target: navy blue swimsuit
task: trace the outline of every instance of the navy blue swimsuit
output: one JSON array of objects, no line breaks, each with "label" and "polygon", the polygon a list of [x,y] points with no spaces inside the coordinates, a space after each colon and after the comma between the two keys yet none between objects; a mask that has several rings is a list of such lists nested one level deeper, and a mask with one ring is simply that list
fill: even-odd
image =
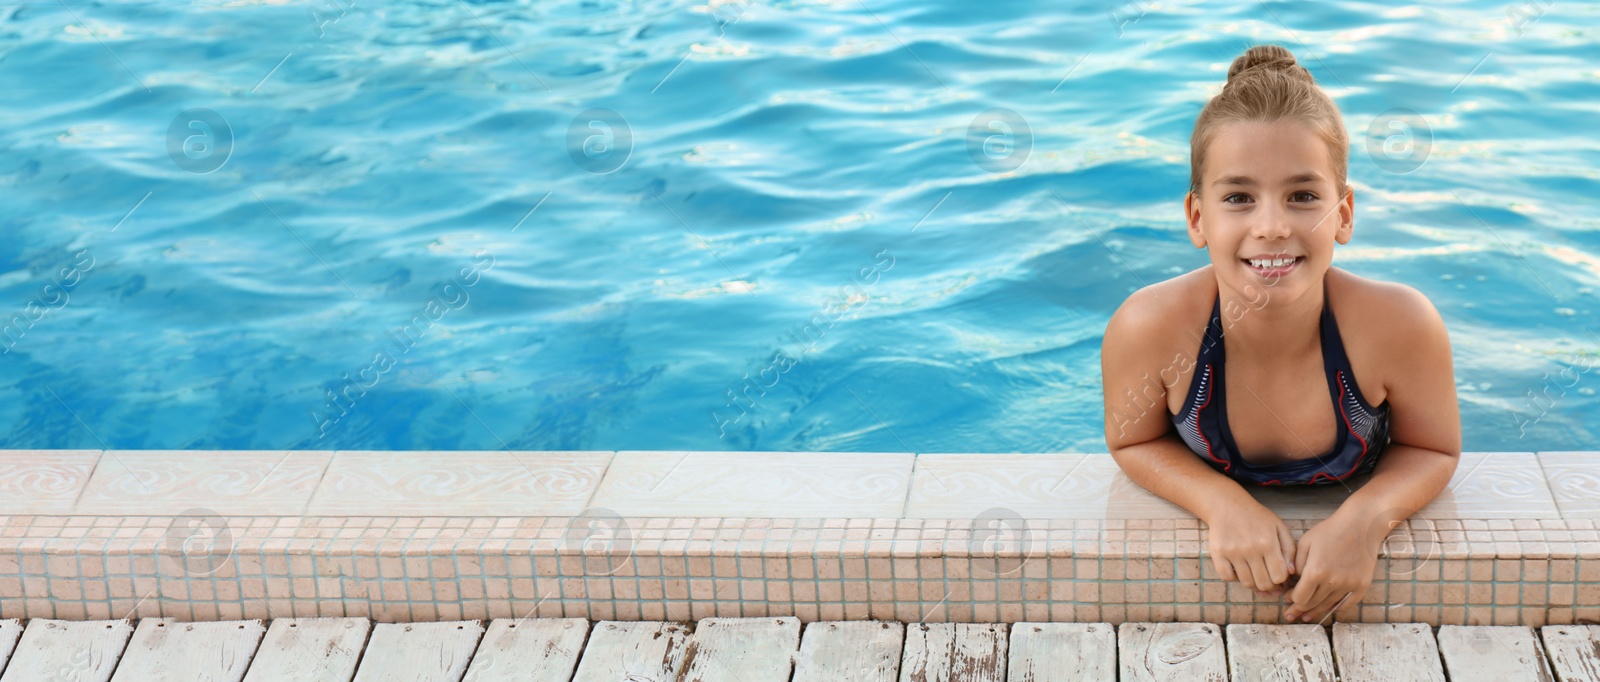
[{"label": "navy blue swimsuit", "polygon": [[1219,293],[1195,367],[1195,373],[1186,402],[1178,415],[1170,415],[1176,429],[1188,446],[1213,468],[1237,480],[1264,485],[1326,485],[1373,470],[1380,454],[1389,441],[1389,402],[1374,408],[1367,403],[1357,388],[1324,286],[1324,302],[1320,328],[1324,368],[1340,428],[1334,449],[1317,457],[1265,465],[1252,464],[1239,457],[1226,416],[1225,358]]}]

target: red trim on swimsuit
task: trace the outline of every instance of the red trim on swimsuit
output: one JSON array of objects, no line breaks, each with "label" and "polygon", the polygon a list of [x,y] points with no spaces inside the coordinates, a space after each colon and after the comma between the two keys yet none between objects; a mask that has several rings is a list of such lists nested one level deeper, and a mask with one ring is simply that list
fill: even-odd
[{"label": "red trim on swimsuit", "polygon": [[1195,409],[1196,431],[1200,436],[1206,447],[1206,454],[1208,458],[1224,465],[1224,471],[1231,471],[1231,462],[1218,459],[1214,456],[1212,447],[1202,428],[1199,428],[1199,414],[1209,403],[1216,380],[1212,370],[1212,364],[1206,364],[1207,377],[1211,380],[1207,384],[1205,401]]},{"label": "red trim on swimsuit", "polygon": [[1339,481],[1349,476],[1358,468],[1368,452],[1368,444],[1359,434],[1350,422],[1344,401],[1345,395],[1345,384],[1342,378],[1342,369],[1336,372],[1336,379],[1340,389],[1338,400],[1338,409],[1347,429],[1362,445],[1362,452],[1355,459],[1351,467],[1345,474],[1336,477],[1323,472],[1318,472],[1310,478],[1310,482],[1316,482],[1320,477],[1324,477],[1331,481]]}]

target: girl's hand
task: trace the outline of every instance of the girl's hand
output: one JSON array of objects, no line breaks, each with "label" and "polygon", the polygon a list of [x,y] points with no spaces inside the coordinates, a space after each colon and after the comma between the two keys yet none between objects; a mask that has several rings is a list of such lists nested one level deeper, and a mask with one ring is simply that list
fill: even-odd
[{"label": "girl's hand", "polygon": [[1285,623],[1298,618],[1305,622],[1320,622],[1341,605],[1359,603],[1369,589],[1377,559],[1377,553],[1384,536],[1378,536],[1374,542],[1371,524],[1353,516],[1335,515],[1314,526],[1300,538],[1296,552],[1296,562],[1302,569],[1298,583],[1290,592],[1291,604],[1284,613]]},{"label": "girl's hand", "polygon": [[1216,519],[1208,519],[1210,553],[1218,574],[1225,581],[1236,581],[1260,593],[1275,593],[1295,570],[1294,541],[1290,528],[1273,512],[1263,505],[1253,502]]}]

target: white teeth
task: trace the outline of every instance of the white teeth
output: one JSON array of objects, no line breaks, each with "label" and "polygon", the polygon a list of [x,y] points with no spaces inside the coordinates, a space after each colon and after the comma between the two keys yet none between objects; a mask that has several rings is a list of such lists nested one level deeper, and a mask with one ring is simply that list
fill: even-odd
[{"label": "white teeth", "polygon": [[1297,258],[1281,258],[1279,259],[1252,259],[1249,261],[1251,265],[1257,268],[1263,269],[1280,267],[1294,263]]}]

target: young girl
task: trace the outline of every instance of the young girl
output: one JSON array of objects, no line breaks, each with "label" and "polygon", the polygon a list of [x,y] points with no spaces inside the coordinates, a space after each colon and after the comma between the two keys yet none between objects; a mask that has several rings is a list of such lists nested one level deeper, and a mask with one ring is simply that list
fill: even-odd
[{"label": "young girl", "polygon": [[[1207,248],[1211,264],[1134,292],[1110,318],[1102,348],[1107,443],[1112,457],[1135,483],[1197,515],[1208,526],[1210,553],[1218,576],[1269,594],[1291,589],[1284,621],[1320,622],[1344,604],[1358,604],[1371,583],[1380,546],[1391,528],[1431,501],[1445,487],[1457,466],[1461,437],[1450,343],[1443,320],[1425,296],[1406,285],[1370,280],[1330,266],[1336,244],[1347,244],[1353,235],[1354,195],[1346,180],[1349,143],[1339,110],[1287,49],[1266,44],[1249,48],[1229,68],[1227,85],[1201,110],[1191,140],[1191,186],[1185,200],[1188,236],[1196,248]],[[1351,493],[1333,514],[1295,540],[1286,524],[1245,490],[1244,485],[1337,485]]]}]

